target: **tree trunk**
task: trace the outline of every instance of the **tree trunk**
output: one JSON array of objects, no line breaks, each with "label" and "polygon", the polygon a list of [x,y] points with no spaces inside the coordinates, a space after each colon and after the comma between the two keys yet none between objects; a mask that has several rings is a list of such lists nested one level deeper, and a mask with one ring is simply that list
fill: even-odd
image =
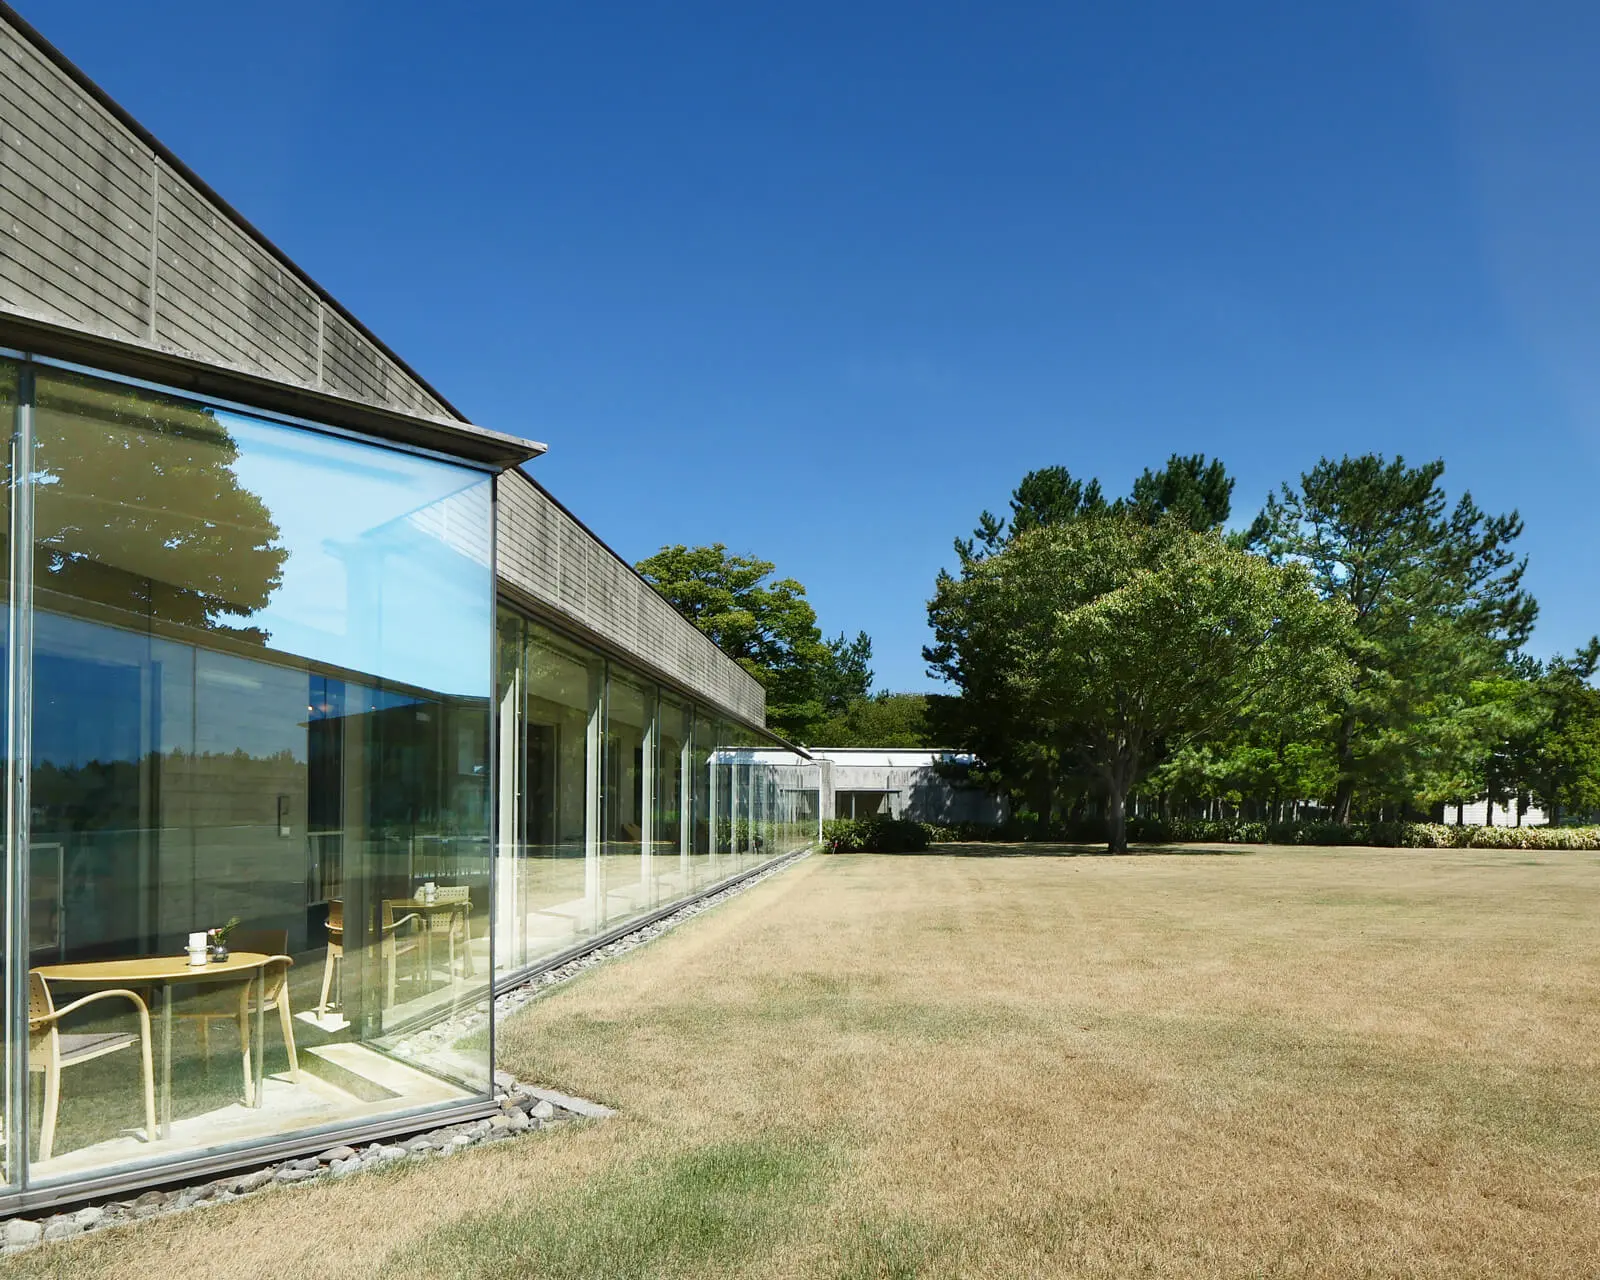
[{"label": "tree trunk", "polygon": [[1113,780],[1108,786],[1107,816],[1108,852],[1114,854],[1124,854],[1128,852],[1126,829],[1126,798],[1124,785],[1118,780]]},{"label": "tree trunk", "polygon": [[1355,782],[1349,771],[1353,762],[1352,740],[1355,726],[1354,716],[1346,715],[1341,720],[1336,741],[1336,759],[1339,775],[1335,798],[1333,820],[1344,827],[1350,825]]},{"label": "tree trunk", "polygon": [[1338,784],[1334,801],[1333,820],[1338,824],[1344,826],[1350,825],[1354,786],[1354,779],[1342,778]]},{"label": "tree trunk", "polygon": [[1465,826],[1464,815],[1464,801],[1457,801],[1456,808],[1456,826]]},{"label": "tree trunk", "polygon": [[1492,828],[1494,825],[1494,798],[1491,796],[1486,799],[1485,822],[1484,826]]}]

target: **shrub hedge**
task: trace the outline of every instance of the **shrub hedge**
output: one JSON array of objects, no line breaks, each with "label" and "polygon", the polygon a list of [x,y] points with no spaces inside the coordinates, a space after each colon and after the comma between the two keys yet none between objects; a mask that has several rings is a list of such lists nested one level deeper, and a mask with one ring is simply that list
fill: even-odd
[{"label": "shrub hedge", "polygon": [[[1325,821],[1274,823],[1240,820],[1142,818],[1130,818],[1127,831],[1130,842],[1145,844],[1180,843],[1267,843],[1297,845],[1417,848],[1475,848],[1535,850],[1600,850],[1600,827],[1494,827],[1404,822],[1355,823],[1347,826]],[[1047,840],[1098,844],[1107,838],[1103,820],[1087,819],[1057,825],[1047,835],[1025,834],[1012,825],[959,824],[952,826],[922,824],[930,842]]]},{"label": "shrub hedge", "polygon": [[835,819],[824,822],[822,832],[822,849],[828,853],[855,852],[907,853],[924,851],[928,848],[931,828],[929,824],[883,817],[860,819]]}]

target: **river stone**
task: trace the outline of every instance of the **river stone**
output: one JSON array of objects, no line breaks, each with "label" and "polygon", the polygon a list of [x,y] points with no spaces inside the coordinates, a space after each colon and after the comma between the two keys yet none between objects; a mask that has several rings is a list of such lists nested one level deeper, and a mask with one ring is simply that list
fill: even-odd
[{"label": "river stone", "polygon": [[9,1247],[22,1247],[36,1243],[42,1238],[44,1226],[38,1221],[14,1218],[5,1222],[4,1235],[4,1244]]},{"label": "river stone", "polygon": [[340,1145],[323,1152],[319,1155],[319,1160],[329,1164],[347,1160],[358,1153],[349,1145]]}]

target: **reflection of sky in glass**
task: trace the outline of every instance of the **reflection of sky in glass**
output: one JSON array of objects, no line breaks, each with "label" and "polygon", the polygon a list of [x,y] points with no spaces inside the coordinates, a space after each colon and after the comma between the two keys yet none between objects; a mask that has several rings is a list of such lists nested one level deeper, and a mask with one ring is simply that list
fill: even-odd
[{"label": "reflection of sky in glass", "polygon": [[271,513],[287,555],[279,588],[248,623],[267,630],[274,650],[447,694],[486,697],[490,690],[490,635],[494,600],[489,553],[492,513],[490,479],[481,473],[442,462],[218,412],[240,452],[233,469],[241,486],[257,494]]}]

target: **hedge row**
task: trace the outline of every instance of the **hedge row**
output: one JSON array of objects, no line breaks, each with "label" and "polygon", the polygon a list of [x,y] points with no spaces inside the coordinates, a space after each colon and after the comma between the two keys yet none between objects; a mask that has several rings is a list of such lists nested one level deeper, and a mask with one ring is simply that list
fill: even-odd
[{"label": "hedge row", "polygon": [[[1266,843],[1296,845],[1549,850],[1600,850],[1600,827],[1494,827],[1403,822],[1357,823],[1346,826],[1324,820],[1278,823],[1238,820],[1131,818],[1128,823],[1128,839],[1135,843]],[[1010,825],[959,824],[952,826],[922,824],[931,843],[1039,839]],[[1106,828],[1102,820],[1092,819],[1057,825],[1045,839],[1068,842],[1097,843],[1106,840]]]},{"label": "hedge row", "polygon": [[826,820],[822,830],[822,846],[825,853],[872,852],[895,853],[918,852],[928,849],[932,825],[919,822],[882,817]]}]

